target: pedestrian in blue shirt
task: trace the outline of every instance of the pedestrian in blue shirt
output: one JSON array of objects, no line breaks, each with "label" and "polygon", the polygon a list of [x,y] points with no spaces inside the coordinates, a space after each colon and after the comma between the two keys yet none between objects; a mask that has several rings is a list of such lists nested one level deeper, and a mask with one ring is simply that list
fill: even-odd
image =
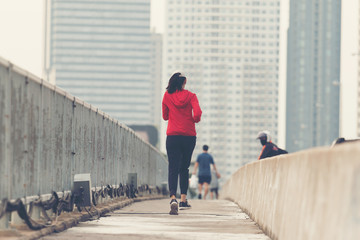
[{"label": "pedestrian in blue shirt", "polygon": [[199,193],[198,198],[201,199],[202,197],[202,188],[204,184],[204,195],[203,199],[206,199],[207,193],[208,195],[209,185],[211,181],[211,167],[210,165],[212,164],[218,178],[220,178],[220,175],[217,170],[213,158],[208,152],[209,147],[205,144],[203,147],[203,153],[199,154],[198,156],[194,167],[193,174],[196,174],[197,167],[199,169],[198,174],[198,187]]}]

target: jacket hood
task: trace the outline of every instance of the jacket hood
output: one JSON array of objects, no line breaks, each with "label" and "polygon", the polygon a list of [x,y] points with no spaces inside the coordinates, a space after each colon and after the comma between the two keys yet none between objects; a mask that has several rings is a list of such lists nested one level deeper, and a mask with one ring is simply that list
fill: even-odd
[{"label": "jacket hood", "polygon": [[187,90],[180,90],[182,91],[177,91],[171,94],[167,93],[168,96],[170,101],[176,106],[181,108],[186,106],[191,100],[194,94],[190,92]]}]

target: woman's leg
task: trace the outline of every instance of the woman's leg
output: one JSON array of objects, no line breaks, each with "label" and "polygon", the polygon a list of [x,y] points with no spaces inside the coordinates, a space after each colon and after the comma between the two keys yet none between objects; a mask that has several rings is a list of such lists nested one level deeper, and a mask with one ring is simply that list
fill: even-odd
[{"label": "woman's leg", "polygon": [[192,156],[192,154],[196,144],[196,137],[194,136],[183,136],[182,139],[182,145],[181,143],[183,155],[182,156],[180,163],[180,168],[179,172],[180,178],[181,202],[185,202],[188,189],[189,181],[189,168]]},{"label": "woman's leg", "polygon": [[178,180],[179,168],[179,163],[182,157],[182,154],[180,146],[180,136],[167,136],[166,142],[166,146],[169,164],[168,169],[168,181],[169,187],[170,197],[174,199],[176,198],[177,184]]}]

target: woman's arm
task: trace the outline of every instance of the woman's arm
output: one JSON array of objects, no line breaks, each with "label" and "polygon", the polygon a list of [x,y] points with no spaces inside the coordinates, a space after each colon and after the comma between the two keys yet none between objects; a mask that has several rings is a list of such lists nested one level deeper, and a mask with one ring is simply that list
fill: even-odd
[{"label": "woman's arm", "polygon": [[165,95],[164,95],[162,103],[162,116],[165,121],[169,120],[169,109],[165,103],[164,104]]},{"label": "woman's arm", "polygon": [[199,102],[196,95],[194,93],[194,95],[191,100],[191,104],[193,109],[193,119],[195,123],[200,122],[202,113],[201,109],[199,105]]}]

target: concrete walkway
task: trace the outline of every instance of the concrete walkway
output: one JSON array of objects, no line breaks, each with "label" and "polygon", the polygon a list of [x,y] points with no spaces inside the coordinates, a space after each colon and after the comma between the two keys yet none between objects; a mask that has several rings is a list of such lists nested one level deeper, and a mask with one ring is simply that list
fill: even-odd
[{"label": "concrete walkway", "polygon": [[96,240],[111,239],[144,239],[148,240],[171,239],[187,240],[190,239],[205,239],[209,240],[214,239],[253,239],[270,240],[258,227],[257,224],[253,221],[232,202],[220,200],[213,201],[209,200],[191,200],[192,209],[184,210],[180,210],[178,216],[169,215],[169,199],[157,200],[138,202],[109,214],[99,219],[81,223],[76,226],[58,234],[54,234],[41,238],[42,240],[69,239],[79,240],[82,239],[92,239]]}]

